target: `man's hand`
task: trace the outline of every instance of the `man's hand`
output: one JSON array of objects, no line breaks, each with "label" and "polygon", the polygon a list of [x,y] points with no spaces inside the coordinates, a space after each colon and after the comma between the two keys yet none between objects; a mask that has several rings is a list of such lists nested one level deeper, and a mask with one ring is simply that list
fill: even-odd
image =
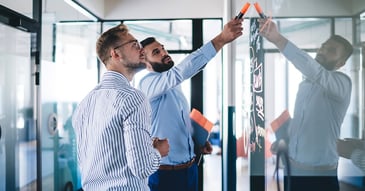
[{"label": "man's hand", "polygon": [[243,34],[243,29],[242,25],[243,19],[233,19],[224,25],[223,31],[219,34],[213,39],[212,40],[213,45],[217,52],[226,44],[234,40]]},{"label": "man's hand", "polygon": [[157,149],[160,153],[162,157],[167,156],[169,151],[169,144],[167,139],[162,139],[154,138],[153,141],[153,147]]},{"label": "man's hand", "polygon": [[207,140],[205,144],[202,148],[201,146],[201,153],[204,154],[211,154],[213,149],[211,143],[208,141]]},{"label": "man's hand", "polygon": [[286,45],[288,41],[285,37],[281,35],[281,34],[278,30],[277,25],[269,18],[265,18],[267,19],[258,19],[259,25],[259,34],[266,39],[274,44],[282,51]]}]

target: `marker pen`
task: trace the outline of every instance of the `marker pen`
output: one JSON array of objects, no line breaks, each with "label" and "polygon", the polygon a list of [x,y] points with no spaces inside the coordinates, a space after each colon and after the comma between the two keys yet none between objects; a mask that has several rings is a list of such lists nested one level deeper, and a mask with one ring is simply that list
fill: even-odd
[{"label": "marker pen", "polygon": [[254,2],[254,6],[256,10],[261,18],[267,18],[267,17],[263,12],[259,4],[258,3],[257,1],[255,4]]},{"label": "marker pen", "polygon": [[250,3],[247,2],[242,8],[238,15],[234,18],[236,19],[241,19],[247,11],[250,6]]}]

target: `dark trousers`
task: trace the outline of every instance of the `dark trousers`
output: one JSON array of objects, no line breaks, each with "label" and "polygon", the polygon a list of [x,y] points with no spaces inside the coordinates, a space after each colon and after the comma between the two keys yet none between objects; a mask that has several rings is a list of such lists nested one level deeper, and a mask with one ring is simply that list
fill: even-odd
[{"label": "dark trousers", "polygon": [[150,176],[148,182],[148,187],[149,185],[151,191],[197,191],[198,189],[198,171],[197,164],[195,163],[190,167],[185,169],[175,170],[158,170]]},{"label": "dark trousers", "polygon": [[[308,170],[298,169],[294,168],[290,168],[292,169],[291,175],[289,178],[285,172],[284,181],[284,191],[335,191],[339,191],[339,182],[337,176],[337,169],[329,170]],[[288,188],[288,181],[290,181],[290,190]]]},{"label": "dark trousers", "polygon": [[[290,191],[339,191],[339,185],[337,177],[329,176],[291,176],[290,179]],[[289,191],[289,190],[286,185],[288,178],[286,175],[284,178],[284,182],[285,184],[284,189],[285,191]]]}]

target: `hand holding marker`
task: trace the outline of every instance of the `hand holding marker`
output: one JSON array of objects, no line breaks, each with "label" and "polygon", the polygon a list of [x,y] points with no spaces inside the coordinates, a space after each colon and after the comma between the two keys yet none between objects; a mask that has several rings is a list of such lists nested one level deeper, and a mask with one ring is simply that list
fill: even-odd
[{"label": "hand holding marker", "polygon": [[[260,18],[265,19],[269,18],[263,13],[263,12],[259,4],[256,2],[255,4],[254,2],[254,6],[258,14],[259,14]],[[269,22],[265,22],[263,26],[261,28],[259,32],[261,33],[264,29],[265,28],[268,26],[265,26],[269,24]],[[270,17],[269,20],[271,19]]]}]

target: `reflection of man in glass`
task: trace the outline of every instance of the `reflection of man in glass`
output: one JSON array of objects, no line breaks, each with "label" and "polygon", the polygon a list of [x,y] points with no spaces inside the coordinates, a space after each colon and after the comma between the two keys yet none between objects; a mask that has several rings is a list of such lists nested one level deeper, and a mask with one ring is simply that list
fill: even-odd
[{"label": "reflection of man in glass", "polygon": [[339,191],[339,186],[337,175],[338,155],[336,147],[336,142],[339,137],[341,125],[350,102],[352,82],[350,78],[343,73],[336,71],[343,66],[351,55],[353,51],[352,45],[345,39],[338,35],[332,36],[320,46],[314,59],[305,52],[301,50],[281,34],[279,33],[275,23],[270,20],[264,19],[260,19],[260,34],[275,45],[290,62],[304,75],[305,79],[301,83],[298,90],[296,100],[293,117],[289,125],[289,138],[288,149],[292,174],[290,181],[292,191],[310,190],[327,191]]},{"label": "reflection of man in glass", "polygon": [[[73,182],[75,188],[81,188],[81,182],[79,173],[77,165],[77,154],[76,149],[77,145],[76,144],[76,140],[74,130],[72,126],[72,115],[70,115],[67,119],[64,124],[64,129],[67,134],[68,139],[65,143],[60,146],[60,150],[62,151],[60,155],[67,160],[68,167],[70,171],[72,178],[72,184]],[[72,102],[70,110],[71,109],[70,113],[72,114],[72,113],[75,109],[77,107],[77,103],[73,103]]]}]

